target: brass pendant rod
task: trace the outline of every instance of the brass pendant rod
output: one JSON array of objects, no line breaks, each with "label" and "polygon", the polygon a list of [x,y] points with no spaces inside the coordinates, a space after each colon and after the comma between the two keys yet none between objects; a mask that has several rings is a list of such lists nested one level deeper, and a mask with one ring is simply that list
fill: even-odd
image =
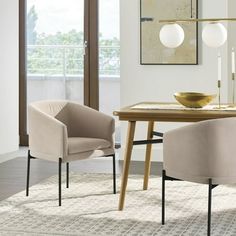
[{"label": "brass pendant rod", "polygon": [[171,19],[159,20],[159,23],[173,23],[177,22],[181,23],[188,22],[194,23],[195,22],[212,22],[227,21],[236,21],[236,18],[209,18],[201,19],[195,18],[191,18],[189,19]]}]

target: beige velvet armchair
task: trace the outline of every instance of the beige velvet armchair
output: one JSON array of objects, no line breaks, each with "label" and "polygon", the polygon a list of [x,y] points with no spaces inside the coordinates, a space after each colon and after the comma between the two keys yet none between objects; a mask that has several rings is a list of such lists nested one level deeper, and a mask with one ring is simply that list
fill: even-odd
[{"label": "beige velvet armchair", "polygon": [[210,120],[200,122],[173,130],[164,134],[163,144],[164,156],[162,186],[162,224],[165,224],[165,180],[183,180],[205,184],[209,185],[208,194],[208,224],[207,235],[210,235],[211,229],[211,211],[212,189],[220,184],[229,184],[236,183],[236,159],[235,155],[236,145],[236,118],[226,118],[222,119]]},{"label": "beige velvet armchair", "polygon": [[61,206],[61,167],[62,163],[66,163],[67,176],[66,180],[67,188],[69,187],[69,162],[89,158],[94,158],[104,156],[109,156],[113,157],[113,192],[116,193],[116,178],[115,155],[113,136],[114,135],[115,123],[113,118],[109,116],[85,106],[79,104],[75,102],[65,101],[39,101],[29,105],[28,110],[29,134],[29,146],[27,170],[26,197],[29,193],[30,159],[35,158],[42,159],[59,163],[58,164],[59,184],[59,206]]}]

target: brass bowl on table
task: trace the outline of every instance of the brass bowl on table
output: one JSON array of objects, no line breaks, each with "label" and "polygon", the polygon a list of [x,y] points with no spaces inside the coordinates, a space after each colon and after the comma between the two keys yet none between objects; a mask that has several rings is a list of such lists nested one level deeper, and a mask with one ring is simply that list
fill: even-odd
[{"label": "brass bowl on table", "polygon": [[178,92],[180,93],[175,93],[174,96],[175,98],[178,102],[186,107],[193,108],[201,108],[205,106],[211,102],[216,96],[216,94],[211,95],[202,93],[190,92]]}]

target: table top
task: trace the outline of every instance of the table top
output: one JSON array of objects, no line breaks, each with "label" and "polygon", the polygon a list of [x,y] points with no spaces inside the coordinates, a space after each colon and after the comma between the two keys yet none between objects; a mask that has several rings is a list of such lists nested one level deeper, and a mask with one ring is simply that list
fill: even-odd
[{"label": "table top", "polygon": [[176,103],[151,102],[143,102],[135,104],[122,108],[118,111],[114,111],[114,115],[119,117],[119,120],[134,121],[154,121],[187,122],[193,122],[212,119],[231,117],[236,117],[236,107],[230,107],[229,104],[223,104],[220,110],[217,105],[213,105],[198,109],[200,108],[191,109],[193,108],[186,108]]}]

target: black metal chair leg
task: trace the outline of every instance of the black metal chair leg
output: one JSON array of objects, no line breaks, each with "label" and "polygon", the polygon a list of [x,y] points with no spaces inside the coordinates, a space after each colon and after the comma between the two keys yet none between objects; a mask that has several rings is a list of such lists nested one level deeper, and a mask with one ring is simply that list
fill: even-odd
[{"label": "black metal chair leg", "polygon": [[67,161],[66,166],[66,188],[69,188],[69,164]]},{"label": "black metal chair leg", "polygon": [[116,154],[112,155],[113,159],[113,193],[116,194],[116,162],[115,155]]},{"label": "black metal chair leg", "polygon": [[211,212],[212,196],[212,187],[213,189],[212,183],[212,179],[209,179],[209,186],[208,201],[208,223],[207,232],[207,236],[210,236],[211,234]]},{"label": "black metal chair leg", "polygon": [[30,151],[28,150],[27,165],[27,174],[26,189],[26,196],[29,196],[29,185],[30,171],[30,162],[31,156],[30,155]]},{"label": "black metal chair leg", "polygon": [[162,172],[162,225],[166,224],[165,223],[165,178],[166,174],[164,169]]},{"label": "black metal chair leg", "polygon": [[58,187],[59,191],[59,206],[61,206],[61,170],[62,158],[59,158],[58,174],[59,179],[58,177],[59,183],[58,184],[60,185],[58,186],[59,188]]}]

